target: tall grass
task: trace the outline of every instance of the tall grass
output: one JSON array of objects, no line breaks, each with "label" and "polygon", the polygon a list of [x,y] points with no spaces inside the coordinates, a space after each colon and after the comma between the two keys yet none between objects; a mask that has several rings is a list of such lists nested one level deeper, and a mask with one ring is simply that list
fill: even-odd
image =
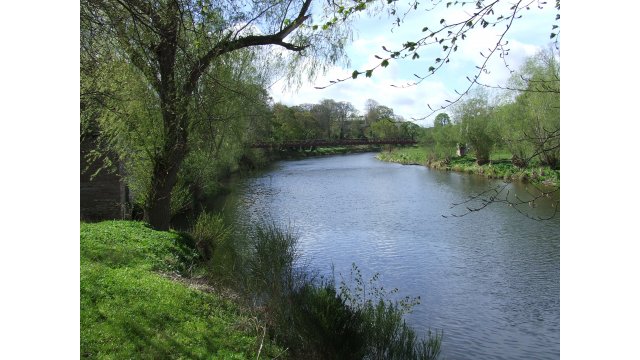
[{"label": "tall grass", "polygon": [[392,300],[398,289],[388,291],[378,284],[379,273],[375,274],[369,281],[365,282],[356,264],[352,264],[351,277],[351,286],[343,280],[340,285],[340,292],[339,296],[345,300],[351,309],[361,314],[363,330],[366,339],[365,348],[365,359],[419,359],[426,360],[437,359],[440,351],[442,332],[433,334],[429,332],[426,338],[420,339],[412,328],[407,325],[403,318],[405,314],[410,312],[415,305],[419,304],[420,298],[405,297],[399,300]]},{"label": "tall grass", "polygon": [[334,279],[328,279],[318,276],[303,265],[298,250],[298,237],[289,229],[284,230],[273,224],[263,224],[257,226],[252,234],[243,253],[245,294],[249,294],[254,307],[260,309],[262,318],[268,329],[270,336],[281,346],[289,349],[290,358],[321,359],[436,359],[440,350],[441,334],[420,339],[404,321],[403,316],[419,300],[406,298],[399,301],[390,300],[394,292],[388,293],[376,285],[377,275],[365,286],[360,274],[354,264],[354,288],[343,282],[337,287]]}]

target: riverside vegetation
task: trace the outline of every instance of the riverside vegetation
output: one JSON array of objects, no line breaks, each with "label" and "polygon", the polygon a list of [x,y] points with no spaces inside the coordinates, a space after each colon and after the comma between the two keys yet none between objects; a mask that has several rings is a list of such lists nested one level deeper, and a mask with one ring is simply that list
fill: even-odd
[{"label": "riverside vegetation", "polygon": [[109,221],[93,224],[81,223],[81,354],[83,358],[208,358],[231,359],[266,358],[349,359],[436,359],[440,351],[441,333],[430,334],[426,339],[419,339],[413,330],[404,323],[403,316],[419,299],[392,300],[392,295],[376,284],[376,276],[366,283],[355,264],[352,273],[353,285],[318,276],[300,265],[296,238],[292,232],[269,224],[257,226],[251,234],[235,234],[218,215],[202,213],[189,233],[155,231],[139,221]]},{"label": "riverside vegetation", "polygon": [[[456,143],[465,142],[478,151],[475,158],[482,163],[498,138],[513,154],[518,165],[537,157],[553,168],[559,167],[559,119],[554,89],[559,89],[559,68],[550,56],[531,59],[521,77],[514,77],[513,88],[525,89],[551,82],[551,92],[513,92],[496,105],[485,101],[486,97],[475,98],[455,113],[453,123],[441,117],[433,130],[423,129],[395,114],[393,109],[368,99],[364,115],[345,99],[326,99],[317,104],[285,105],[272,103],[267,88],[281,77],[299,82],[305,74],[312,77],[345,59],[352,15],[367,10],[369,2],[328,2],[325,10],[310,17],[311,2],[267,1],[263,2],[159,1],[84,1],[80,5],[80,99],[81,137],[96,137],[95,146],[85,160],[98,163],[100,171],[117,171],[130,190],[134,219],[144,218],[155,231],[138,222],[110,222],[81,225],[81,353],[87,358],[257,358],[261,357],[322,358],[435,358],[439,348],[439,334],[420,341],[401,319],[411,303],[394,302],[381,293],[370,296],[296,268],[295,236],[271,226],[258,225],[253,234],[236,234],[214,215],[202,215],[189,233],[168,232],[172,218],[187,211],[201,212],[198,201],[223,192],[222,179],[244,167],[257,167],[270,161],[264,152],[249,148],[257,140],[280,142],[288,140],[362,138],[419,138],[434,146],[436,159],[453,162],[451,152]],[[502,136],[494,137],[494,118],[502,119]],[[236,294],[233,301],[220,296],[222,288]],[[272,57],[274,48],[285,50]]]},{"label": "riverside vegetation", "polygon": [[510,78],[508,87],[502,91],[491,93],[483,88],[479,88],[451,107],[451,116],[444,112],[437,115],[431,128],[423,129],[420,133],[421,148],[400,149],[379,154],[378,159],[406,164],[419,164],[441,169],[480,174],[492,178],[530,181],[559,187],[560,175],[560,64],[553,50],[549,49],[530,57]]},{"label": "riverside vegetation", "polygon": [[503,151],[495,151],[490,154],[490,162],[483,165],[478,165],[474,157],[469,155],[453,157],[447,159],[437,160],[433,159],[432,154],[427,147],[405,147],[382,152],[376,156],[379,160],[407,165],[421,165],[436,169],[460,172],[465,173],[482,175],[494,179],[501,179],[507,181],[526,181],[553,186],[560,186],[560,171],[552,169],[548,166],[530,166],[526,168],[519,168],[512,164],[510,153]]}]

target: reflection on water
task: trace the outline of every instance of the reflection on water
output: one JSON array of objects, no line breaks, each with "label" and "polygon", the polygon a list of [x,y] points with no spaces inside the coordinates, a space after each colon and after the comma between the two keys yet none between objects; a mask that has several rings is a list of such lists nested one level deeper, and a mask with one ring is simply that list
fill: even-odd
[{"label": "reflection on water", "polygon": [[[442,217],[452,213],[451,205],[501,183],[480,177],[432,170],[418,166],[405,166],[377,161],[371,153],[281,162],[267,173],[242,181],[226,207],[234,210],[240,226],[264,219],[272,219],[283,225],[291,225],[299,232],[301,249],[307,261],[320,271],[330,275],[332,263],[336,274],[347,279],[353,262],[368,276],[380,271],[382,284],[387,288],[399,287],[401,296],[420,296],[422,301],[406,319],[413,327],[423,333],[431,329],[444,329],[443,354],[446,359],[558,359],[559,352],[559,215],[552,220],[541,222],[526,218],[504,204],[496,204],[463,217]],[[550,200],[526,210],[535,217],[550,213]],[[510,185],[510,191],[525,192],[525,184]]]}]

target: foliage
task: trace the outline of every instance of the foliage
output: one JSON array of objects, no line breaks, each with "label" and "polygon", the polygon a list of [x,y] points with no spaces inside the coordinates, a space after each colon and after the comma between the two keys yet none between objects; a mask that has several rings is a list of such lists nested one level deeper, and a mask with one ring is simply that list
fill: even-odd
[{"label": "foliage", "polygon": [[202,258],[206,261],[212,258],[218,248],[225,245],[230,239],[232,231],[232,228],[226,225],[221,215],[212,213],[202,212],[198,217],[190,233],[195,242],[195,246]]},{"label": "foliage", "polygon": [[[523,119],[524,124],[521,137],[534,148],[533,155],[537,155],[542,165],[547,165],[555,169],[559,169],[560,163],[560,85],[559,64],[553,51],[549,50],[540,52],[526,62],[519,74],[520,79],[514,78],[513,82],[518,83],[523,80],[527,90],[518,95],[516,102]],[[540,91],[541,83],[545,87]]]},{"label": "foliage", "polygon": [[[145,149],[134,154],[141,159],[142,168],[136,175],[140,184],[137,194],[143,197],[144,217],[154,228],[168,230],[172,207],[179,210],[184,204],[183,200],[172,203],[172,192],[179,183],[183,163],[191,150],[194,123],[198,121],[198,115],[211,109],[226,115],[224,107],[219,106],[220,94],[239,92],[219,80],[221,65],[233,73],[237,69],[243,69],[255,62],[261,62],[259,77],[263,80],[291,69],[289,79],[295,80],[301,69],[308,69],[311,77],[318,69],[337,62],[342,57],[349,27],[343,25],[346,21],[328,27],[321,33],[315,32],[309,25],[311,0],[300,3],[275,1],[259,2],[166,1],[162,0],[122,1],[82,0],[81,5],[81,87],[84,104],[80,109],[95,108],[111,114],[111,119],[131,116],[147,118],[146,125],[152,131],[129,133],[136,144],[145,143]],[[116,108],[105,105],[105,99],[114,98],[111,91],[103,91],[102,79],[110,82],[110,71],[101,72],[101,67],[109,67],[113,62],[125,69],[117,77],[119,81],[142,99],[144,106],[126,106],[128,112],[123,114],[118,100],[114,100]],[[279,47],[298,54],[292,56],[271,56],[266,46]],[[140,149],[118,146],[120,158]],[[97,111],[88,111],[84,117],[92,122]],[[108,86],[116,95],[121,87]],[[210,144],[218,150],[224,142]],[[124,132],[131,130],[127,126],[117,125]],[[208,113],[204,117],[210,121],[216,118]],[[111,144],[111,138],[102,143]],[[247,61],[238,61],[244,56]],[[249,73],[256,72],[256,66]]]},{"label": "foliage", "polygon": [[451,124],[451,121],[449,115],[446,113],[440,113],[435,117],[434,122],[434,127],[446,126]]},{"label": "foliage", "polygon": [[462,142],[461,130],[460,126],[449,123],[445,125],[434,127],[432,131],[435,144],[433,151],[434,155],[438,158],[444,159],[447,161],[451,158],[456,155],[457,146]]},{"label": "foliage", "polygon": [[[196,359],[223,358],[233,359],[255,358],[258,350],[259,334],[253,329],[242,325],[252,322],[246,315],[240,315],[236,307],[213,293],[201,292],[159,274],[186,270],[195,255],[190,249],[182,244],[185,240],[179,234],[154,231],[139,222],[110,221],[93,224],[81,224],[80,250],[81,254],[80,281],[80,350],[82,358],[119,359],[128,358],[187,358]],[[267,340],[261,352],[267,357],[275,357],[280,352]]]},{"label": "foliage", "polygon": [[480,166],[489,162],[489,157],[497,138],[496,129],[492,121],[492,110],[490,107],[487,93],[482,91],[477,91],[473,96],[462,101],[454,106],[454,118],[456,123],[460,124],[462,139],[472,148],[476,155],[476,161]]},{"label": "foliage", "polygon": [[337,293],[333,282],[322,282],[318,284],[306,284],[292,294],[292,306],[296,309],[294,321],[303,341],[307,358],[330,359],[362,359],[365,354],[367,332],[362,328],[363,318],[361,313],[350,308],[344,299]]},{"label": "foliage", "polygon": [[375,139],[394,139],[399,138],[400,131],[397,123],[390,119],[384,119],[374,123],[371,127],[372,134]]},{"label": "foliage", "polygon": [[272,107],[271,125],[259,137],[269,140],[277,144],[282,142],[318,139],[364,139],[368,138],[379,139],[397,138],[414,140],[420,136],[423,130],[419,125],[402,119],[394,114],[391,108],[372,102],[367,102],[371,108],[362,117],[351,103],[344,101],[339,102],[332,99],[324,99],[318,104],[306,104],[290,107],[280,103],[275,103]]}]

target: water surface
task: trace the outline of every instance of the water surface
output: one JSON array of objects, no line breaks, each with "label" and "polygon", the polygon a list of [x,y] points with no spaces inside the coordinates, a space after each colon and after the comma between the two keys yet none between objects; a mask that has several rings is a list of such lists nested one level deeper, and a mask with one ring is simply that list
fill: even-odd
[{"label": "water surface", "polygon": [[[462,217],[442,217],[453,213],[464,214],[464,208],[449,209],[451,205],[501,183],[476,176],[432,170],[419,166],[405,166],[377,161],[372,153],[278,162],[271,171],[241,181],[226,206],[234,210],[238,223],[246,225],[269,217],[284,226],[291,226],[298,232],[302,254],[315,268],[329,275],[333,264],[335,274],[348,280],[352,263],[356,264],[367,277],[379,271],[381,285],[387,288],[399,287],[401,296],[420,296],[421,301],[407,317],[407,322],[422,334],[431,329],[444,330],[443,359],[559,359],[559,215],[551,221],[534,221],[519,214],[507,205],[495,204]],[[551,210],[549,202],[527,210],[530,215],[546,216]],[[515,184],[510,191],[525,192],[525,185]]]}]

